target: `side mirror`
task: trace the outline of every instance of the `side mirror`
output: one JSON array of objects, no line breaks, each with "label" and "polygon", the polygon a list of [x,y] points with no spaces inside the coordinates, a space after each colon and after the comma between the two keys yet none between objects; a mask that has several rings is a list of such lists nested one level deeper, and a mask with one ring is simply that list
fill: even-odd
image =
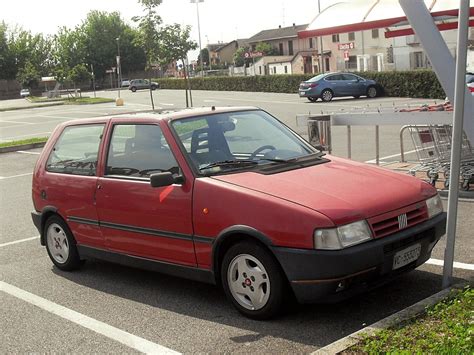
[{"label": "side mirror", "polygon": [[183,183],[185,178],[181,175],[175,176],[170,172],[162,172],[160,173],[155,173],[150,175],[150,183],[152,187],[157,188],[155,187],[160,187],[169,186],[175,183]]}]

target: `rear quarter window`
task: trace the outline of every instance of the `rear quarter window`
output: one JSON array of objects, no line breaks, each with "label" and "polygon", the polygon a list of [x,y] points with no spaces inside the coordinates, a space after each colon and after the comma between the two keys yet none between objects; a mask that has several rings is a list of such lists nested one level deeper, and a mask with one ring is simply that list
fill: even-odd
[{"label": "rear quarter window", "polygon": [[70,126],[65,128],[51,151],[47,161],[46,170],[50,172],[78,175],[92,176],[96,174],[99,147],[104,128],[104,124],[96,124],[92,125],[84,125]]}]

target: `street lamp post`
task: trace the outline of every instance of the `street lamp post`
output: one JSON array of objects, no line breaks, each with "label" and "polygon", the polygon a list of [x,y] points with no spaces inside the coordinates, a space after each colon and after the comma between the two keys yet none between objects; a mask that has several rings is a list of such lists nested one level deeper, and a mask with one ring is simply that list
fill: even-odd
[{"label": "street lamp post", "polygon": [[122,75],[121,65],[120,48],[120,37],[118,37],[116,38],[118,54],[116,59],[117,63],[118,77],[118,97],[120,98],[122,79],[121,81]]},{"label": "street lamp post", "polygon": [[[325,72],[324,67],[324,63],[323,46],[323,40],[322,36],[319,36],[320,40],[320,49],[321,53],[320,56],[321,59],[320,72],[324,73]],[[318,0],[318,17],[321,12],[320,1],[321,0]]]},{"label": "street lamp post", "polygon": [[202,52],[201,39],[200,25],[199,10],[199,3],[201,3],[205,1],[203,0],[190,0],[191,3],[196,3],[197,17],[198,29],[199,49],[199,55],[201,71],[201,76],[203,76],[204,75],[203,66]]}]

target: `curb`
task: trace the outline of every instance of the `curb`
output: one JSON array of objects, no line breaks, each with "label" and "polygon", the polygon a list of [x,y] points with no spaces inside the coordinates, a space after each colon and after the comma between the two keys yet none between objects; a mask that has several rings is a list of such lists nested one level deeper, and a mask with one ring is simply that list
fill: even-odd
[{"label": "curb", "polygon": [[7,153],[22,150],[26,150],[38,148],[42,148],[47,143],[45,142],[39,142],[37,143],[32,143],[26,144],[0,148],[0,154],[3,153]]},{"label": "curb", "polygon": [[469,283],[466,282],[461,282],[441,291],[418,302],[369,326],[355,332],[328,345],[315,351],[310,355],[319,355],[338,354],[350,348],[362,340],[362,335],[371,336],[380,330],[389,328],[399,324],[404,323],[414,318],[425,311],[426,308],[439,302],[446,298],[453,289],[461,289]]}]

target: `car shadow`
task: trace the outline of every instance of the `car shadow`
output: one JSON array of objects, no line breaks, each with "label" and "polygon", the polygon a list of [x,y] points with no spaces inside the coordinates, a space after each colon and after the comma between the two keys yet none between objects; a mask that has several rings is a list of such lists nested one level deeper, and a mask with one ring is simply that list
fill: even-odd
[{"label": "car shadow", "polygon": [[196,282],[161,274],[89,259],[80,271],[71,273],[63,272],[53,267],[54,273],[80,285],[149,306],[208,321],[247,330],[257,334],[234,337],[230,339],[236,343],[249,343],[268,336],[285,339],[297,343],[321,347],[377,321],[440,291],[441,275],[416,270],[399,278],[392,283],[337,304],[300,305],[293,303],[288,304],[284,313],[278,318],[263,322],[248,319],[239,314],[226,299],[222,290],[216,286]]},{"label": "car shadow", "polygon": [[348,97],[340,97],[334,98],[329,102],[325,102],[320,99],[314,102],[312,102],[308,100],[305,101],[306,104],[327,104],[336,103],[342,101],[342,102],[349,101],[362,101],[369,100],[371,101],[375,99],[369,99],[368,97],[362,96],[358,98],[355,98],[351,96]]}]

